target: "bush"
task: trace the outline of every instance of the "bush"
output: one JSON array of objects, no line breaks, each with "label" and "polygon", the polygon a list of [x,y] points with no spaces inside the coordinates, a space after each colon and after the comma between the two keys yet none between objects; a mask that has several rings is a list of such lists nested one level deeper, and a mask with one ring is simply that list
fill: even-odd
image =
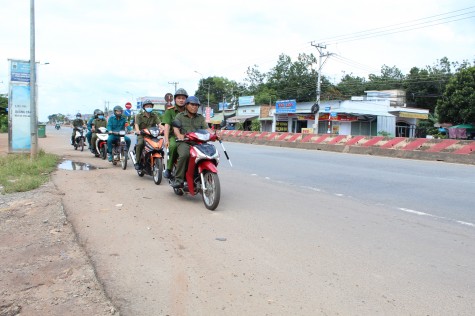
[{"label": "bush", "polygon": [[3,114],[1,114],[0,117],[0,133],[4,133],[8,132],[8,119],[7,115]]}]

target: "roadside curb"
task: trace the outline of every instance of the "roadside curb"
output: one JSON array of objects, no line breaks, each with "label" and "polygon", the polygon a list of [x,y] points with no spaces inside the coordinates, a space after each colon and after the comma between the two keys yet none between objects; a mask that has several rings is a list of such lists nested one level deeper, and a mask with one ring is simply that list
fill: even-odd
[{"label": "roadside curb", "polygon": [[345,153],[374,155],[398,158],[438,161],[453,163],[459,163],[475,165],[475,141],[471,140],[437,139],[393,137],[373,136],[358,136],[327,134],[308,134],[294,133],[238,131],[226,130],[221,132],[222,138],[227,141],[273,146],[338,152]]}]

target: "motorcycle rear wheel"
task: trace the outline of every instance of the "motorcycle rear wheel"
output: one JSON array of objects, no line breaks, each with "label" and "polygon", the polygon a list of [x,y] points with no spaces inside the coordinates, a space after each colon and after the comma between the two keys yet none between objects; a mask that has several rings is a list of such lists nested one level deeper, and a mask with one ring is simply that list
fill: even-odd
[{"label": "motorcycle rear wheel", "polygon": [[127,166],[127,161],[128,157],[126,148],[124,147],[123,147],[120,152],[120,159],[121,165],[123,170],[126,170]]},{"label": "motorcycle rear wheel", "polygon": [[155,159],[152,172],[153,176],[154,183],[157,185],[161,184],[162,178],[163,167],[163,163],[162,159],[156,158]]},{"label": "motorcycle rear wheel", "polygon": [[203,204],[204,202],[206,208],[212,211],[216,209],[219,203],[220,199],[220,183],[218,175],[209,171],[204,171],[203,175],[205,184],[206,190],[201,192],[202,196]]}]

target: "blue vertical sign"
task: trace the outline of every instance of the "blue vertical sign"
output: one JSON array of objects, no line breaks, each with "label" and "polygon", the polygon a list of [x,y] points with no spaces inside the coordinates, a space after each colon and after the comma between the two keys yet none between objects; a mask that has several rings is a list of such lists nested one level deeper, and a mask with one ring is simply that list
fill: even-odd
[{"label": "blue vertical sign", "polygon": [[9,106],[10,110],[9,113],[11,120],[11,149],[14,151],[26,151],[30,150],[31,146],[30,123],[30,86],[24,85],[13,85],[11,88],[11,97],[9,101]]}]

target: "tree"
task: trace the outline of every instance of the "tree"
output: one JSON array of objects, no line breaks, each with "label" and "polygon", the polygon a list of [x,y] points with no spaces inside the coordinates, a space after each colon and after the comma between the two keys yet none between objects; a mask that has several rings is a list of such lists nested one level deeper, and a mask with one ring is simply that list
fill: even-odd
[{"label": "tree", "polygon": [[463,68],[451,78],[447,84],[442,99],[439,99],[437,103],[436,111],[439,117],[440,122],[449,122],[454,124],[473,123],[475,122],[475,67]]},{"label": "tree", "polygon": [[218,103],[223,102],[224,99],[226,102],[230,102],[234,95],[234,91],[238,91],[239,85],[235,82],[223,77],[208,77],[208,78],[200,80],[200,84],[198,89],[195,94],[200,100],[202,105],[208,105],[208,90],[209,92],[209,103],[212,108],[217,111],[218,109]]},{"label": "tree", "polygon": [[294,99],[298,102],[312,101],[316,99],[316,82],[317,74],[316,70],[312,68],[312,65],[316,64],[316,59],[313,54],[299,54],[297,61],[293,63],[290,57],[282,54],[280,55],[276,66],[269,72],[267,86],[272,90],[278,92],[278,99]]},{"label": "tree", "polygon": [[346,74],[342,77],[340,81],[336,86],[336,87],[340,92],[343,98],[349,99],[352,96],[356,96],[363,95],[365,90],[366,82],[365,78],[361,77],[355,76],[351,73],[350,74]]},{"label": "tree", "polygon": [[366,85],[366,90],[382,90],[401,89],[403,86],[403,82],[404,76],[402,72],[396,66],[390,67],[384,64],[381,68],[381,75],[369,74],[369,80]]},{"label": "tree", "polygon": [[428,66],[424,69],[420,69],[415,66],[411,69],[404,82],[404,87],[406,91],[406,98],[408,102],[414,102],[416,107],[427,109],[434,114],[437,101],[442,95],[445,90],[446,85],[451,76],[453,76],[451,71],[452,67],[457,67],[458,63],[450,63],[447,57],[443,57],[432,66]]},{"label": "tree", "polygon": [[8,100],[5,96],[1,95],[0,96],[0,132],[2,132],[3,133],[8,131],[8,114],[7,110],[8,106]]}]

